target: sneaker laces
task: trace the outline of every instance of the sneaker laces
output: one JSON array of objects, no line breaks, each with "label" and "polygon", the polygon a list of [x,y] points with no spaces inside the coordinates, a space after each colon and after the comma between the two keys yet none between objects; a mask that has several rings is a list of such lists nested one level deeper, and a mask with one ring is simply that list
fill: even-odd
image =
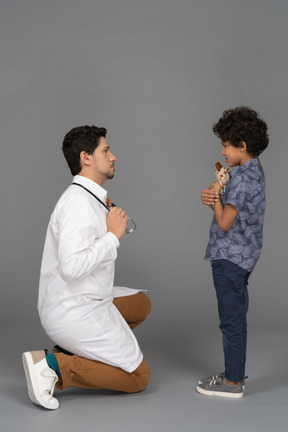
[{"label": "sneaker laces", "polygon": [[224,377],[223,379],[223,376],[219,376],[215,375],[215,377],[214,375],[209,383],[209,385],[214,385],[223,381]]},{"label": "sneaker laces", "polygon": [[47,398],[47,400],[52,399],[54,399],[53,394],[56,382],[58,381],[58,377],[55,371],[54,371],[50,368],[45,368],[41,373],[41,375],[45,378],[49,378],[52,380],[49,380],[49,386],[46,390],[45,388],[45,396],[50,396],[45,398]]},{"label": "sneaker laces", "polygon": [[[224,376],[223,374],[219,374],[219,377],[218,375],[212,376],[211,381],[210,379],[209,385],[214,385],[218,383],[220,383],[224,380]],[[241,381],[241,385],[243,386],[248,378],[248,376],[244,376],[243,380]]]}]

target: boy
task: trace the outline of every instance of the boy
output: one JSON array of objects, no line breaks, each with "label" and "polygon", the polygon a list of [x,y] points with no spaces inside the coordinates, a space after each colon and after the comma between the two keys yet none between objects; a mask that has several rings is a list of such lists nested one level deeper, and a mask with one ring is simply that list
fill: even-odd
[{"label": "boy", "polygon": [[263,227],[265,208],[265,179],[263,170],[258,157],[268,146],[269,138],[267,131],[267,125],[254,110],[244,106],[224,111],[222,118],[213,127],[213,132],[221,141],[222,147],[222,154],[230,168],[236,167],[230,174],[230,180],[221,197],[219,195],[221,187],[217,180],[207,189],[203,190],[201,195],[202,203],[211,207],[214,212],[205,259],[211,262],[213,278],[218,302],[218,310],[223,340],[223,346],[225,362],[225,372],[199,381],[196,390],[203,395],[236,398],[242,397],[245,384],[245,371],[247,336],[247,326],[246,317],[248,309],[248,279],[258,260],[262,249]]}]

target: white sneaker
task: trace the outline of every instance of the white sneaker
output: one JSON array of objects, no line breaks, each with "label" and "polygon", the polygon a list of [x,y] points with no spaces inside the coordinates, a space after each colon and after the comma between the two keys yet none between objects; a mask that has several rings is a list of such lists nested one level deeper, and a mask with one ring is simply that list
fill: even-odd
[{"label": "white sneaker", "polygon": [[58,377],[55,371],[48,366],[46,359],[46,355],[44,350],[40,351],[36,351],[26,352],[22,354],[22,359],[27,383],[29,396],[32,402],[48,409],[55,409],[59,408],[59,403],[57,399],[53,397],[53,393],[55,385],[58,380]]}]

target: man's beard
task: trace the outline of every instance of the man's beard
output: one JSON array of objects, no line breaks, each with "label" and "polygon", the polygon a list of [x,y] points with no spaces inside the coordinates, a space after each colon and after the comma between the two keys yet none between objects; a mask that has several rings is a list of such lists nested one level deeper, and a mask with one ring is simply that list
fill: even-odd
[{"label": "man's beard", "polygon": [[109,173],[111,172],[107,173],[106,177],[107,175],[107,179],[113,179],[115,174],[115,172]]}]

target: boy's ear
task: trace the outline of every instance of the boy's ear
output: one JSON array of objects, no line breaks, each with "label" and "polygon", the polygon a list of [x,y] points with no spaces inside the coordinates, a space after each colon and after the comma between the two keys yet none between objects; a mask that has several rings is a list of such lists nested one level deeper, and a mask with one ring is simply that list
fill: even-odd
[{"label": "boy's ear", "polygon": [[241,141],[240,144],[241,151],[247,151],[247,146],[245,141]]}]

